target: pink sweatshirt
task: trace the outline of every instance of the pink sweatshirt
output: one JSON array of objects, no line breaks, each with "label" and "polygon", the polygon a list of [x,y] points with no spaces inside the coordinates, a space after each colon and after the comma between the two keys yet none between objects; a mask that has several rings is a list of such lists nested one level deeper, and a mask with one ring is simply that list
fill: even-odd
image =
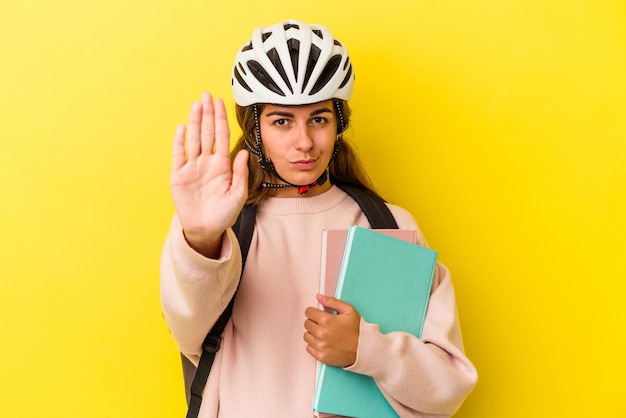
[{"label": "pink sweatshirt", "polygon": [[[277,417],[296,418],[313,416],[312,407],[316,368],[315,360],[306,352],[303,336],[306,307],[318,305],[315,296],[319,289],[321,229],[344,228],[350,225],[370,226],[357,203],[336,187],[321,195],[307,198],[270,198],[258,208],[255,230],[232,317],[225,329],[221,348],[217,355],[204,393],[200,417],[254,418]],[[401,417],[431,417],[450,416],[457,410],[475,385],[477,372],[464,353],[453,288],[447,268],[439,263],[421,340],[405,333],[382,334],[376,324],[361,321],[357,360],[348,370],[372,376],[388,400]],[[164,246],[161,265],[161,299],[167,324],[181,352],[197,364],[203,339],[233,295],[239,279],[241,258],[236,238],[230,229],[224,236],[221,257],[216,260],[205,258],[190,248],[184,239],[178,220],[175,216]],[[418,229],[418,243],[426,244],[412,216],[402,208],[389,205],[400,228]]]}]

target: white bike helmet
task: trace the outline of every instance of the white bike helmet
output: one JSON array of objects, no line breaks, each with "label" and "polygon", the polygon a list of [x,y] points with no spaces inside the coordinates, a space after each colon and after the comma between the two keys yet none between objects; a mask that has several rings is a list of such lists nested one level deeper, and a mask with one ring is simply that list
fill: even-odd
[{"label": "white bike helmet", "polygon": [[332,99],[347,100],[352,96],[354,84],[354,72],[346,48],[338,41],[334,39],[329,29],[321,25],[312,25],[292,20],[288,20],[272,26],[257,28],[253,33],[249,42],[238,51],[232,73],[232,82],[234,99],[239,106],[247,106],[259,103],[266,103],[284,105],[306,105]]}]

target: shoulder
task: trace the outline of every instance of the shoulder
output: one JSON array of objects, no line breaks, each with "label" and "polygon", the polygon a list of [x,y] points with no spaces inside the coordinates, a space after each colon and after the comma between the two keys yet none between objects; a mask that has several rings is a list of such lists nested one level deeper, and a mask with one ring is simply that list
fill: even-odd
[{"label": "shoulder", "polygon": [[417,243],[424,246],[428,247],[428,244],[417,222],[411,213],[407,210],[402,207],[392,204],[387,203],[387,205],[395,219],[399,229],[413,229],[417,231]]},{"label": "shoulder", "polygon": [[412,214],[407,210],[402,207],[393,204],[387,203],[387,205],[395,219],[397,223],[399,228],[406,229],[414,229],[417,227],[417,223],[414,218]]}]

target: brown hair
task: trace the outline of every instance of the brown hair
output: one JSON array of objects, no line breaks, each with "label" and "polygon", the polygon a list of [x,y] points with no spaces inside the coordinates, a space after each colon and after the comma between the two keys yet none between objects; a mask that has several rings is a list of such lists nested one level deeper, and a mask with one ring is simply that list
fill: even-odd
[{"label": "brown hair", "polygon": [[[367,189],[374,192],[373,184],[353,146],[343,137],[341,133],[341,144],[335,157],[331,162],[329,168],[329,181],[334,184],[345,184]],[[262,183],[275,181],[275,176],[259,167],[258,156],[250,153],[248,164],[249,173],[248,182],[248,199],[246,203],[259,204],[276,193],[276,189],[264,187]],[[243,133],[231,152],[231,160],[241,149],[247,149],[245,140],[246,136],[249,142],[254,146],[256,136],[255,131],[256,127],[254,113],[254,105],[242,107],[236,104],[236,114],[239,125]],[[344,131],[349,126],[351,110],[347,102],[339,100],[344,122]],[[263,105],[258,103],[257,111],[262,114]]]}]

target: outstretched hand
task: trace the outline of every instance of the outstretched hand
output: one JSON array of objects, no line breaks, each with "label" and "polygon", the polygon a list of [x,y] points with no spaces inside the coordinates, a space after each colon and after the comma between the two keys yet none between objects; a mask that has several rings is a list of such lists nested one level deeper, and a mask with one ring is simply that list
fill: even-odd
[{"label": "outstretched hand", "polygon": [[209,93],[203,93],[201,102],[192,104],[187,128],[184,124],[177,127],[174,139],[172,172],[170,182],[175,208],[187,241],[192,248],[206,256],[215,258],[219,252],[222,234],[228,228],[233,225],[247,198],[247,180],[248,174],[247,163],[248,153],[244,150],[239,152],[231,165],[229,154],[230,136],[224,103],[221,99],[214,100]]},{"label": "outstretched hand", "polygon": [[354,364],[357,352],[361,317],[353,306],[332,297],[317,295],[318,301],[325,307],[338,312],[334,314],[316,308],[310,307],[305,310],[306,321],[304,325],[307,332],[304,335],[304,339],[307,344],[307,352],[317,360],[328,365],[342,367],[348,367]]}]

